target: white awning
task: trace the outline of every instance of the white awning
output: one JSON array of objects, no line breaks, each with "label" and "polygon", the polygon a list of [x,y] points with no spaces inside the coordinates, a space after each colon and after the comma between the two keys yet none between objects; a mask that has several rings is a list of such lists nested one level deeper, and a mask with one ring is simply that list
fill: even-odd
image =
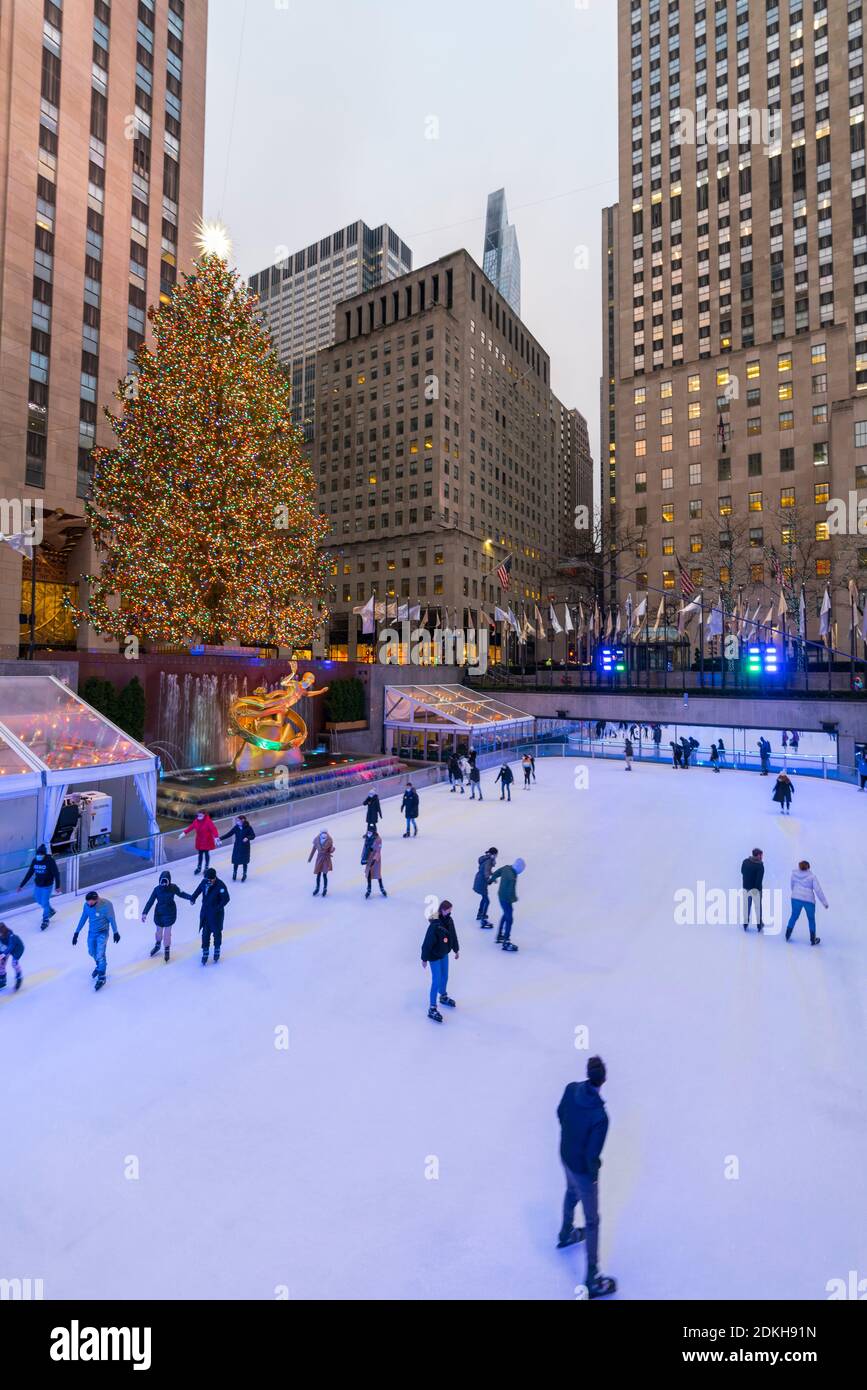
[{"label": "white awning", "polygon": [[387,686],[385,690],[385,711],[384,720],[386,727],[422,730],[462,731],[469,735],[475,732],[512,734],[516,737],[528,737],[535,723],[532,716],[485,694],[475,692],[463,686],[430,684],[426,685]]}]

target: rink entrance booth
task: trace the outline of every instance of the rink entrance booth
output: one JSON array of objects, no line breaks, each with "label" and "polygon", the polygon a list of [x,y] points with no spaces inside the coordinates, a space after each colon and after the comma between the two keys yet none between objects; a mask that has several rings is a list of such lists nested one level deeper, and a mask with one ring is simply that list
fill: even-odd
[{"label": "rink entrance booth", "polygon": [[27,900],[16,891],[37,844],[45,843],[58,860],[64,892],[77,889],[81,863],[100,861],[103,872],[113,877],[140,871],[153,852],[151,841],[158,829],[155,817],[158,761],[154,755],[50,675],[0,677],[0,908]]},{"label": "rink entrance booth", "polygon": [[385,694],[384,732],[386,752],[414,762],[444,762],[453,754],[472,749],[482,755],[516,749],[519,744],[534,737],[535,718],[496,699],[463,686],[433,685],[386,686]]}]

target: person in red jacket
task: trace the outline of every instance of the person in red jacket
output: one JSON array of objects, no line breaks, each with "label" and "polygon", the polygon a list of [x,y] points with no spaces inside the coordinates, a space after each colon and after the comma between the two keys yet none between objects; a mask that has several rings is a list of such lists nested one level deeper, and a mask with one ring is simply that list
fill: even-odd
[{"label": "person in red jacket", "polygon": [[220,842],[220,837],[213,820],[204,812],[200,811],[188,827],[180,833],[179,838],[194,832],[195,836],[195,847],[198,853],[197,867],[194,872],[200,874],[204,863],[205,868],[209,868],[210,858],[210,853]]}]

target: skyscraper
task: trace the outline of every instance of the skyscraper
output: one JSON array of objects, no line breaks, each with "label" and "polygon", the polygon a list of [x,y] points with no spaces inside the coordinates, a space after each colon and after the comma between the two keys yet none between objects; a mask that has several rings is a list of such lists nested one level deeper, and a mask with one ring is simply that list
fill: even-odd
[{"label": "skyscraper", "polygon": [[286,251],[277,263],[250,277],[249,288],[260,297],[259,316],[270,336],[280,359],[291,372],[293,392],[293,421],[303,429],[306,444],[311,443],[315,414],[316,355],[334,341],[335,305],[341,301],[372,289],[412,270],[412,251],[386,223],[374,229],[359,220],[293,254]]},{"label": "skyscraper", "polygon": [[636,554],[639,584],[678,591],[678,556],[710,598],[741,593],[765,609],[778,593],[781,561],[791,608],[803,582],[808,594],[811,634],[826,583],[837,593],[840,645],[848,646],[847,581],[867,575],[867,542],[855,553],[829,536],[827,502],[867,490],[867,214],[863,89],[864,56],[861,5],[850,0],[800,0],[762,6],[742,0],[619,0],[619,203],[604,222],[606,339],[602,440],[609,450],[611,497],[620,526],[646,529]]},{"label": "skyscraper", "polygon": [[[104,0],[32,0],[0,11],[0,490],[4,513],[0,530],[15,530],[19,519],[43,510],[43,537],[36,554],[36,644],[75,647],[77,635],[61,604],[81,573],[93,568],[82,507],[91,481],[90,449],[115,438],[101,415],[147,334],[146,308],[170,296],[179,269],[191,264],[202,197],[207,0],[138,0],[137,5],[110,5]],[[30,562],[6,545],[0,545],[0,656],[19,653],[19,616],[30,608]],[[93,642],[93,634],[83,628],[77,644]]]},{"label": "skyscraper", "polygon": [[504,188],[488,196],[482,270],[517,315],[521,315],[521,262],[515,226],[508,222],[508,213]]}]

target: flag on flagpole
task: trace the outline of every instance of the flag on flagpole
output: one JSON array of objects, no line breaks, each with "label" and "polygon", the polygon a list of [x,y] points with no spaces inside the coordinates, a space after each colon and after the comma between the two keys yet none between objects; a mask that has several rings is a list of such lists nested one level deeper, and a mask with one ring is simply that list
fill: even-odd
[{"label": "flag on flagpole", "polygon": [[578,636],[583,638],[586,631],[586,619],[583,607],[583,602],[579,601],[579,615]]},{"label": "flag on flagpole", "polygon": [[723,635],[723,612],[721,594],[717,605],[711,607],[705,630],[708,639]]},{"label": "flag on flagpole", "polygon": [[25,532],[0,535],[0,539],[4,541],[15,551],[25,557],[31,557],[33,552],[35,531]]},{"label": "flag on flagpole", "polygon": [[494,618],[496,622],[505,623],[510,623],[511,621],[510,613],[501,609],[497,606],[495,606],[494,613]]},{"label": "flag on flagpole", "polygon": [[609,606],[604,635],[606,639],[610,639],[613,629],[612,609]]},{"label": "flag on flagpole", "polygon": [[496,572],[499,584],[504,591],[511,589],[511,574],[513,562],[513,557],[509,554],[498,566]]},{"label": "flag on flagpole", "polygon": [[659,631],[664,627],[665,611],[665,601],[663,596],[660,600],[655,621],[655,629],[658,638]]},{"label": "flag on flagpole", "polygon": [[545,634],[544,620],[543,619],[537,604],[534,604],[534,618],[536,629],[536,635],[540,638],[544,638]]},{"label": "flag on flagpole", "polygon": [[642,624],[646,619],[647,615],[647,596],[646,594],[635,610],[633,617],[633,623],[636,631],[640,631]]},{"label": "flag on flagpole", "polygon": [[685,566],[678,556],[676,555],[681,591],[684,598],[692,598],[696,592],[696,586]]},{"label": "flag on flagpole", "polygon": [[362,618],[362,631],[363,635],[369,635],[375,632],[376,612],[375,595],[372,593],[368,601],[363,605],[353,608],[353,613]]},{"label": "flag on flagpole", "polygon": [[781,589],[779,602],[777,606],[777,617],[785,617],[787,613],[787,603],[784,591]]},{"label": "flag on flagpole", "polygon": [[826,585],[820,616],[820,626],[819,630],[821,638],[827,638],[830,634],[830,617],[832,609],[832,605],[828,587]]},{"label": "flag on flagpole", "polygon": [[683,633],[694,615],[701,612],[703,608],[701,594],[679,610],[677,626],[679,632]]},{"label": "flag on flagpole", "polygon": [[625,605],[626,621],[625,631],[627,635],[631,632],[633,624],[633,601],[631,591],[627,596]]},{"label": "flag on flagpole", "polygon": [[570,609],[568,603],[565,604],[564,625],[565,631],[568,633],[574,632],[574,625]]},{"label": "flag on flagpole", "polygon": [[558,635],[563,632],[563,628],[558,619],[552,602],[549,606],[549,620],[555,634]]},{"label": "flag on flagpole", "polygon": [[807,634],[806,596],[804,587],[802,584],[800,593],[799,606],[799,635],[802,641],[806,641]]}]

